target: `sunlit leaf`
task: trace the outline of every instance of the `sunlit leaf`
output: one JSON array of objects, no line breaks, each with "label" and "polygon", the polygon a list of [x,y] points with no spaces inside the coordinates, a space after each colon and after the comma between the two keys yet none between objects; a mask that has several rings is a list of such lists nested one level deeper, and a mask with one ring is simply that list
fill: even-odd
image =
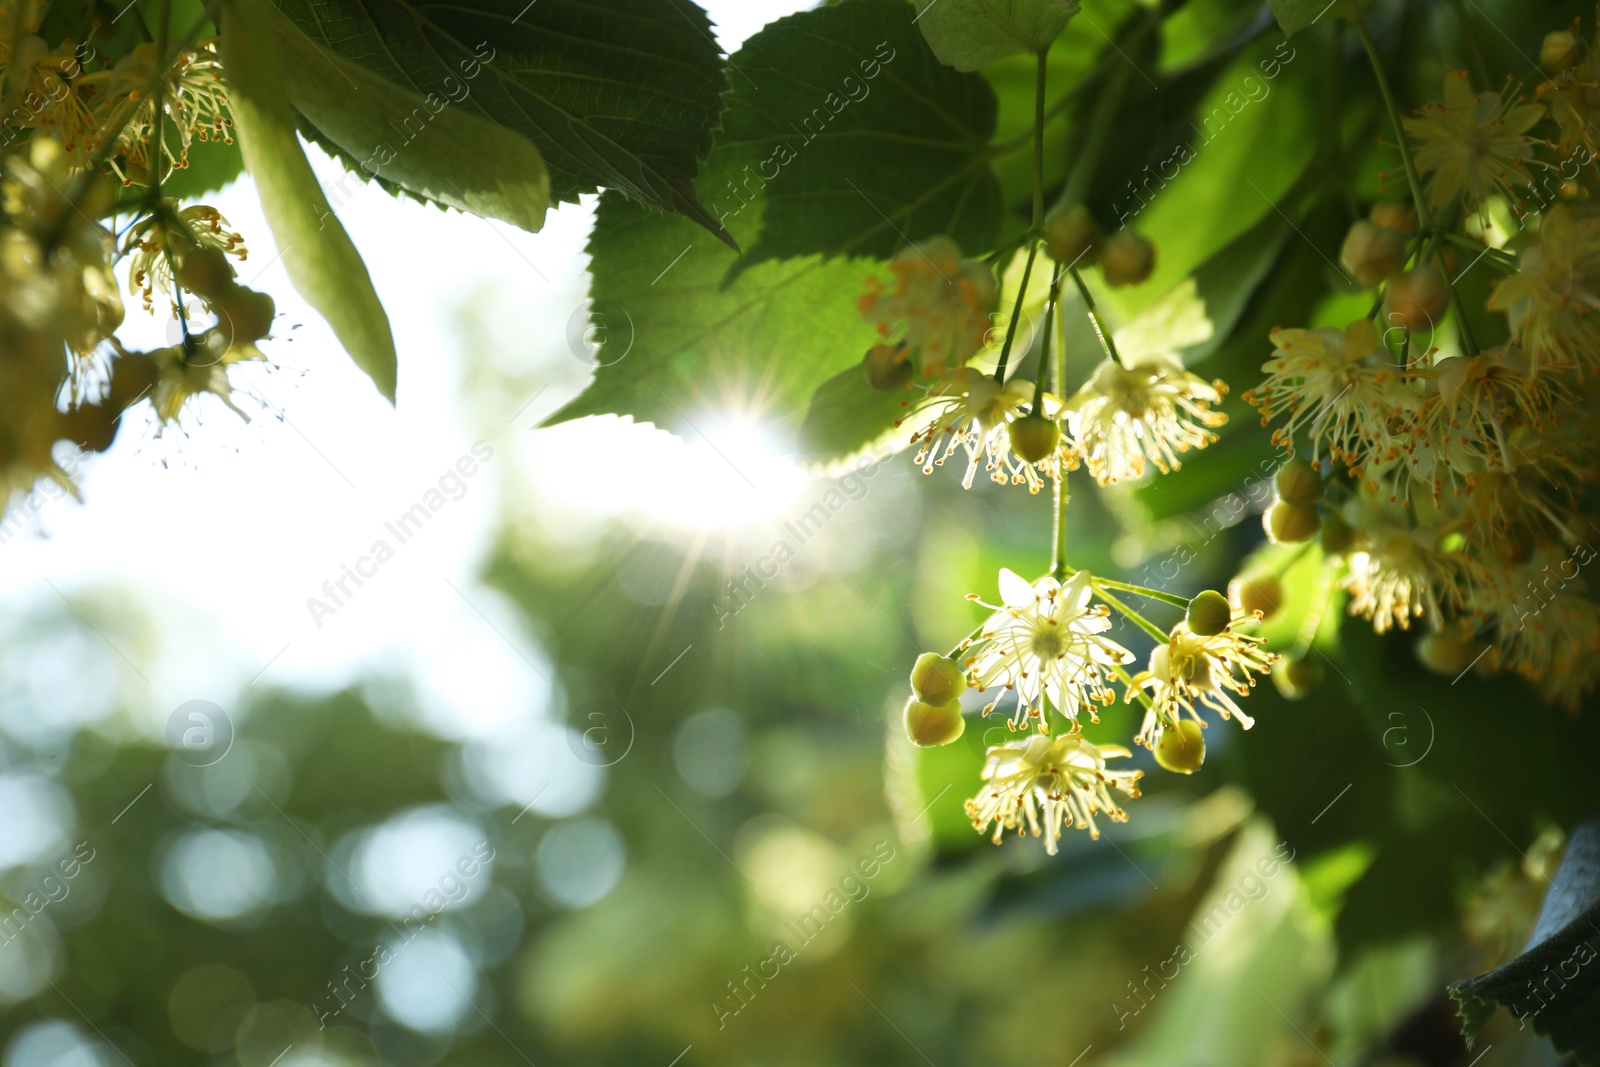
[{"label": "sunlit leaf", "polygon": [[[911,21],[911,8],[891,0],[861,0],[785,18],[753,37],[731,62],[735,71],[725,127],[698,186],[717,217],[751,253],[744,260],[686,224],[611,195],[603,196],[590,248],[596,306],[625,310],[632,327],[625,337],[608,328],[594,381],[585,392],[551,419],[556,422],[591,414],[621,413],[693,436],[698,422],[717,409],[752,415],[789,433],[799,426],[819,385],[853,370],[877,336],[855,311],[863,280],[907,241],[951,231],[978,249],[994,234],[993,181],[976,140],[992,121],[993,100],[977,76],[956,74],[938,65]],[[787,117],[801,107],[826,107],[817,87],[853,84],[868,94],[829,120],[852,135],[811,141]],[[927,143],[914,176],[896,168],[911,123],[923,127]],[[846,440],[809,441],[804,451],[817,458],[847,454],[868,440],[857,427]],[[776,57],[797,44],[811,56],[802,81]],[[823,172],[823,163],[845,181],[805,191]],[[793,155],[768,185],[761,177],[786,149]],[[882,41],[886,59],[863,68]],[[878,398],[862,395],[849,402],[874,407]],[[971,120],[951,122],[944,112]]]},{"label": "sunlit leaf", "polygon": [[[491,120],[534,143],[548,167],[552,198],[563,203],[600,188],[616,189],[647,204],[683,214],[716,232],[716,224],[697,198],[693,181],[719,115],[725,76],[706,14],[689,0],[492,0],[467,7],[416,0],[286,0],[281,9],[312,41],[415,93]],[[404,156],[420,131],[402,125],[383,143],[380,155]]]},{"label": "sunlit leaf", "polygon": [[278,51],[274,15],[265,0],[239,0],[225,8],[222,53],[229,79],[231,103],[241,149],[290,277],[297,290],[327,320],[342,345],[388,400],[395,399],[397,359],[389,323],[362,259],[330,207],[297,138],[290,106],[282,93],[283,68]]},{"label": "sunlit leaf", "polygon": [[997,60],[1019,52],[1038,52],[1052,43],[1079,9],[1072,0],[916,0],[917,21],[934,52],[943,63],[965,71],[977,70]]},{"label": "sunlit leaf", "polygon": [[[437,92],[425,96],[380,77],[361,65],[318,47],[286,21],[278,19],[278,39],[287,96],[296,109],[347,156],[361,162],[364,174],[383,178],[418,196],[480,215],[497,218],[533,232],[541,229],[549,202],[549,176],[538,150],[522,135],[461,108]],[[398,151],[387,146],[400,129],[415,137]]]}]

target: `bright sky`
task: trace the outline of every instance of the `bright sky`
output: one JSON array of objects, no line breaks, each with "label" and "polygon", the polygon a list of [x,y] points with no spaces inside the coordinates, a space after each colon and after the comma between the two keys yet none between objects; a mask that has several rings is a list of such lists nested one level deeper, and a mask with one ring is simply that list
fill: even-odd
[{"label": "bright sky", "polygon": [[[209,198],[251,247],[240,278],[277,298],[276,336],[264,349],[279,366],[250,380],[270,406],[246,425],[220,406],[206,411],[188,436],[128,425],[109,454],[88,461],[80,479],[85,504],[53,497],[26,530],[0,546],[0,649],[33,675],[45,730],[102,717],[119,694],[158,736],[172,708],[199,697],[233,709],[251,684],[326,688],[387,668],[407,672],[422,695],[420,713],[445,734],[486,737],[546,711],[551,697],[541,645],[499,595],[476,579],[503,499],[511,517],[534,515],[581,551],[603,524],[622,516],[669,526],[734,528],[777,515],[799,497],[806,480],[736,428],[707,429],[744,458],[756,490],[703,442],[683,442],[651,430],[591,422],[536,433],[531,427],[578,391],[590,373],[579,342],[587,283],[583,253],[594,200],[554,211],[540,234],[393,199],[373,186],[333,204],[363,254],[392,322],[400,353],[399,406],[390,408],[343,354],[325,324],[293,293],[248,182]],[[390,522],[421,499],[480,439],[494,450],[446,506],[332,614],[314,620],[306,602],[364,558]],[[24,617],[71,604],[104,633],[107,645],[49,652],[18,633]],[[803,0],[708,0],[721,45],[729,51],[771,19],[811,5]],[[129,343],[164,344],[165,326],[130,308]],[[492,364],[492,381],[466,381],[468,352]],[[476,417],[463,400],[469,386],[501,409]],[[341,168],[312,152],[325,187],[335,187]],[[45,691],[75,690],[65,710],[47,711]],[[488,329],[466,330],[460,316],[471,306]],[[154,628],[138,629],[137,612],[155,617]]]}]

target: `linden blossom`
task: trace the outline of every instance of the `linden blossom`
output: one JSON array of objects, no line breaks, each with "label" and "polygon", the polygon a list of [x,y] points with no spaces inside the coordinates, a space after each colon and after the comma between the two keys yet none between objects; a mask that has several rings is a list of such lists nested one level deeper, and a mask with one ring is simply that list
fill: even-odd
[{"label": "linden blossom", "polygon": [[[465,480],[476,474],[480,465],[493,457],[493,447],[480,440],[471,446],[472,456],[463,455],[437,479],[437,487],[428,489],[420,501],[383,526],[401,546],[415,536],[430,519],[444,508],[449,500],[458,500],[465,496],[468,486]],[[379,567],[395,557],[397,550],[381,538],[373,542],[367,554],[357,558],[354,567],[342,563],[342,573],[336,578],[323,581],[322,588],[326,601],[315,596],[307,597],[306,606],[317,629],[322,629],[323,617],[335,614],[354,594],[348,584],[354,582],[357,591],[364,585],[363,580],[375,577]]]},{"label": "linden blossom", "polygon": [[[797,126],[790,120],[791,129],[804,138],[801,148],[816,138],[834,117],[842,113],[849,104],[863,102],[870,94],[870,87],[864,83],[875,79],[885,65],[893,61],[898,53],[886,40],[879,43],[874,52],[875,58],[862,59],[858,65],[864,80],[857,80],[854,74],[844,76],[840,84],[845,96],[830,91],[824,98],[821,106],[812,109]],[[782,168],[798,157],[798,151],[785,141],[779,143],[770,156],[756,164],[757,174],[749,174],[750,164],[742,169],[747,172],[742,184],[749,197],[743,196],[732,178],[727,181],[728,189],[738,201],[738,206],[730,211],[719,207],[720,201],[711,204],[720,225],[737,215],[764,190],[766,184],[776,178]],[[755,190],[749,190],[752,178],[760,184]],[[812,129],[812,120],[816,120],[816,130]],[[771,173],[766,172],[770,164]]]}]

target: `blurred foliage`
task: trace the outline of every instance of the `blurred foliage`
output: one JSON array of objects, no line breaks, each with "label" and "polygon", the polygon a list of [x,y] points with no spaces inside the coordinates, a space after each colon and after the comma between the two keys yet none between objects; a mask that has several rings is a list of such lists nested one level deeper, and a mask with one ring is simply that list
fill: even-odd
[{"label": "blurred foliage", "polygon": [[[1596,712],[1550,713],[1516,680],[1434,677],[1415,660],[1412,636],[1345,624],[1303,556],[1263,550],[1257,486],[1277,457],[1249,410],[1230,397],[1224,438],[1168,479],[1075,499],[1067,530],[1076,565],[1188,595],[1249,570],[1282,570],[1288,608],[1269,630],[1276,648],[1304,643],[1323,680],[1297,701],[1264,682],[1252,697],[1253,731],[1216,730],[1205,767],[1191,777],[1150,775],[1137,820],[1047,856],[1030,840],[989,847],[961,811],[996,725],[973,716],[957,745],[915,752],[897,724],[906,666],[924,648],[949,648],[982,616],[961,594],[992,595],[997,569],[1043,563],[1049,516],[1024,495],[917,476],[906,456],[883,468],[867,492],[878,528],[849,565],[818,565],[808,584],[761,587],[753,604],[728,615],[733,567],[701,545],[614,528],[575,566],[540,528],[506,521],[487,577],[523,611],[555,667],[556,758],[606,764],[601,791],[581,812],[525,808],[474,780],[472,742],[439,739],[405,714],[415,694],[377,681],[333,694],[251,690],[232,750],[211,768],[194,768],[132,727],[133,708],[48,743],[11,736],[0,749],[7,775],[64,789],[76,828],[64,851],[0,872],[0,891],[30,916],[0,950],[5,1067],[42,1019],[75,1026],[103,1064],[546,1064],[908,1065],[1539,1064],[1555,1056],[1501,1013],[1469,1053],[1443,987],[1515,956],[1534,924],[1544,885],[1515,862],[1553,827],[1568,831],[1600,806]],[[1282,77],[1139,216],[1163,257],[1150,285],[1101,296],[1123,322],[1198,303],[1213,331],[1187,347],[1199,373],[1246,381],[1260,365],[1271,326],[1343,319],[1341,282],[1327,257],[1355,213],[1332,174],[1358,184],[1385,159],[1369,94],[1345,95],[1367,61],[1340,21],[1295,34],[1289,62],[1267,5],[1191,0],[1125,57],[1160,80],[1132,82],[1088,202],[1105,223],[1239,81],[1276,59]],[[722,383],[726,353],[774,352],[762,389],[794,417],[871,341],[850,303],[869,264],[899,241],[853,215],[816,230],[764,201],[726,224],[748,252],[776,241],[792,260],[736,267],[733,251],[696,256],[655,288],[662,266],[706,229],[606,193],[591,246],[597,298],[629,307],[653,349],[597,381],[567,415],[617,409],[674,424],[674,383]],[[349,1004],[319,1027],[336,986],[399,934],[354,861],[362,834],[415,812],[449,813],[490,844],[495,858],[465,901],[436,911],[426,924],[465,954],[468,989],[395,968],[442,1013],[437,1027],[409,1026],[400,977],[345,984]],[[930,195],[959,180],[977,198],[884,205],[929,233],[957,222],[1009,240],[1025,223],[1024,157],[978,158],[971,139],[1016,137],[1032,116],[1031,58],[1011,57],[976,75],[915,68],[972,109],[931,152],[949,171],[889,158],[884,191],[915,169]],[[260,901],[238,917],[201,918],[168,873],[182,842],[204,827],[230,832],[269,858]],[[1368,14],[1407,100],[1431,99],[1443,71],[1468,62],[1452,4],[1377,2]],[[729,111],[696,187],[703,204],[761,154],[766,41],[807,24],[791,20],[746,45],[752,84],[730,79]],[[1507,69],[1583,6],[1500,3],[1468,4],[1481,49]],[[1111,2],[1072,26],[1049,60],[1065,85],[1116,63],[1115,45],[1149,10]],[[549,888],[561,827],[622,842],[621,876],[581,905]],[[909,19],[887,0],[861,0],[812,15],[853,40],[856,18]],[[67,896],[34,912],[27,902],[70,854],[81,858]],[[149,622],[109,597],[95,619],[131,645]],[[681,317],[685,292],[726,306],[717,337]],[[721,751],[722,790],[685,762],[683,737]],[[750,309],[747,295],[788,286],[789,322]],[[84,620],[29,620],[87,646],[98,639]],[[861,108],[869,150],[892,158],[890,131]],[[1047,128],[1065,146],[1089,116],[1069,106]],[[627,751],[588,747],[594,707]],[[219,151],[202,172],[221,182],[238,161]],[[1118,639],[1143,654],[1149,640],[1119,619]],[[907,50],[920,44],[906,21],[883,31]],[[786,177],[797,200],[816,192],[800,167]],[[1119,705],[1101,717],[1127,733],[1135,712]],[[1046,166],[1053,188],[1069,170],[1060,150]],[[612,861],[580,850],[580,875]]]}]

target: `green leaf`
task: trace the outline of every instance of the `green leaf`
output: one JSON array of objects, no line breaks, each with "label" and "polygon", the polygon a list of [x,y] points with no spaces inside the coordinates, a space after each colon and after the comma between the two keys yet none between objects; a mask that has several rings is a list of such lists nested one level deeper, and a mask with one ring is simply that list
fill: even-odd
[{"label": "green leaf", "polygon": [[[542,228],[550,194],[549,176],[538,150],[524,136],[455,106],[437,93],[425,97],[375,75],[365,67],[320,48],[280,17],[276,21],[286,94],[293,105],[314,126],[348,156],[363,163],[362,169],[423,198],[480,215],[500,219],[532,232]],[[415,138],[397,151],[387,147],[401,129]]]},{"label": "green leaf", "polygon": [[[835,475],[862,464],[871,456],[892,454],[908,447],[919,425],[914,421],[902,423],[919,393],[909,389],[880,392],[869,387],[859,366],[851,366],[821,384],[813,395],[798,437],[798,454],[822,475]],[[972,358],[970,365],[991,373],[995,367],[1025,270],[1026,252],[1017,251],[1000,279],[999,295],[983,347]],[[1031,274],[1016,338],[1017,367],[1030,348],[1048,296],[1050,271],[1036,268]]]},{"label": "green leaf", "polygon": [[915,0],[918,11],[917,21],[930,46],[941,62],[963,71],[975,71],[1005,57],[1021,52],[1038,52],[1049,47],[1079,8],[1069,0]]},{"label": "green leaf", "polygon": [[1154,158],[1112,195],[1111,219],[1146,235],[1157,245],[1157,266],[1149,280],[1138,286],[1108,292],[1103,302],[1123,321],[1148,306],[1264,217],[1277,213],[1276,207],[1310,165],[1317,147],[1318,129],[1306,120],[1321,89],[1319,70],[1308,49],[1279,41],[1277,50],[1262,43],[1246,51],[1223,70],[1186,118],[1175,147],[1159,146]]},{"label": "green leaf", "polygon": [[906,5],[885,0],[856,1],[782,20],[752,39],[736,57],[734,68],[751,81],[736,80],[720,143],[742,142],[763,157],[735,188],[707,193],[717,215],[738,211],[744,195],[759,188],[765,203],[760,236],[741,264],[743,270],[764,260],[810,254],[891,256],[908,241],[942,232],[966,250],[987,249],[996,238],[1001,210],[998,182],[984,152],[995,131],[997,102],[985,79],[940,67],[909,24]]},{"label": "green leaf", "polygon": [[823,382],[815,391],[798,434],[798,449],[800,456],[816,465],[818,474],[829,475],[843,473],[869,454],[899,451],[909,443],[907,434],[893,424],[905,415],[917,393],[908,388],[884,392],[873,389],[858,366],[850,366]]},{"label": "green leaf", "polygon": [[[615,189],[646,204],[685,215],[726,238],[694,191],[699,162],[709,150],[725,83],[722,64],[705,12],[686,0],[488,0],[465,5],[409,0],[285,0],[281,9],[312,41],[419,95],[451,101],[449,107],[493,121],[534,143],[548,168],[551,194],[560,203],[600,188]],[[398,157],[406,155],[413,134],[400,128],[383,145]]]},{"label": "green leaf", "polygon": [[1505,1007],[1539,1034],[1550,1037],[1558,1051],[1574,1053],[1585,1063],[1600,1063],[1600,967],[1590,966],[1600,954],[1600,828],[1600,815],[1579,824],[1572,834],[1564,858],[1549,889],[1529,943],[1523,953],[1502,966],[1449,986],[1470,1040],[1500,1005]]},{"label": "green leaf", "polygon": [[[607,330],[591,387],[550,419],[552,423],[602,413],[625,414],[691,435],[708,409],[735,410],[791,433],[805,415],[813,392],[836,374],[847,392],[847,372],[861,378],[855,366],[878,337],[858,315],[855,304],[865,278],[904,243],[953,229],[981,248],[985,237],[967,201],[944,195],[957,186],[979,192],[991,181],[970,130],[933,118],[934,112],[972,115],[975,124],[993,104],[978,76],[952,73],[938,65],[911,21],[911,8],[894,0],[860,0],[795,15],[765,28],[731,61],[750,78],[734,78],[725,126],[698,186],[739,242],[795,257],[747,265],[682,220],[661,215],[609,193],[602,198],[590,246],[595,306],[626,312],[631,331]],[[906,113],[928,117],[924,139],[935,145],[919,156],[923,170],[908,189],[883,188],[880,214],[863,201],[848,208],[843,200],[821,194],[831,209],[819,213],[799,202],[805,175],[823,173],[806,156],[844,151],[864,167],[870,153],[814,141],[788,125],[797,101],[825,106],[816,86],[843,86],[854,78],[870,94],[830,121],[849,124],[860,142],[879,145],[877,165],[894,174],[909,126]],[[763,188],[758,169],[786,144],[796,157],[787,165],[812,169]],[[803,82],[773,64],[793,48],[810,49]],[[885,41],[890,56],[871,78],[861,65]],[[816,459],[845,452],[831,439],[810,450]],[[858,185],[876,192],[878,179],[857,170]],[[859,393],[849,403],[873,406],[882,398]],[[799,221],[811,218],[817,232],[806,238]],[[888,431],[893,415],[885,409],[879,428]]]},{"label": "green leaf", "polygon": [[255,182],[263,208],[294,286],[327,321],[344,347],[387,399],[395,401],[397,359],[388,320],[357,250],[331,210],[296,135],[292,111],[282,93],[283,69],[276,44],[275,18],[266,0],[237,0],[225,9],[221,53],[228,72],[231,108],[244,161]]},{"label": "green leaf", "polygon": [[1285,34],[1291,36],[1317,23],[1327,17],[1342,17],[1345,13],[1344,4],[1339,0],[1268,0],[1268,4]]},{"label": "green leaf", "polygon": [[192,201],[222,189],[240,176],[244,168],[243,158],[236,139],[231,144],[219,140],[197,141],[189,147],[186,167],[171,172],[162,182],[162,194],[184,202]]}]

